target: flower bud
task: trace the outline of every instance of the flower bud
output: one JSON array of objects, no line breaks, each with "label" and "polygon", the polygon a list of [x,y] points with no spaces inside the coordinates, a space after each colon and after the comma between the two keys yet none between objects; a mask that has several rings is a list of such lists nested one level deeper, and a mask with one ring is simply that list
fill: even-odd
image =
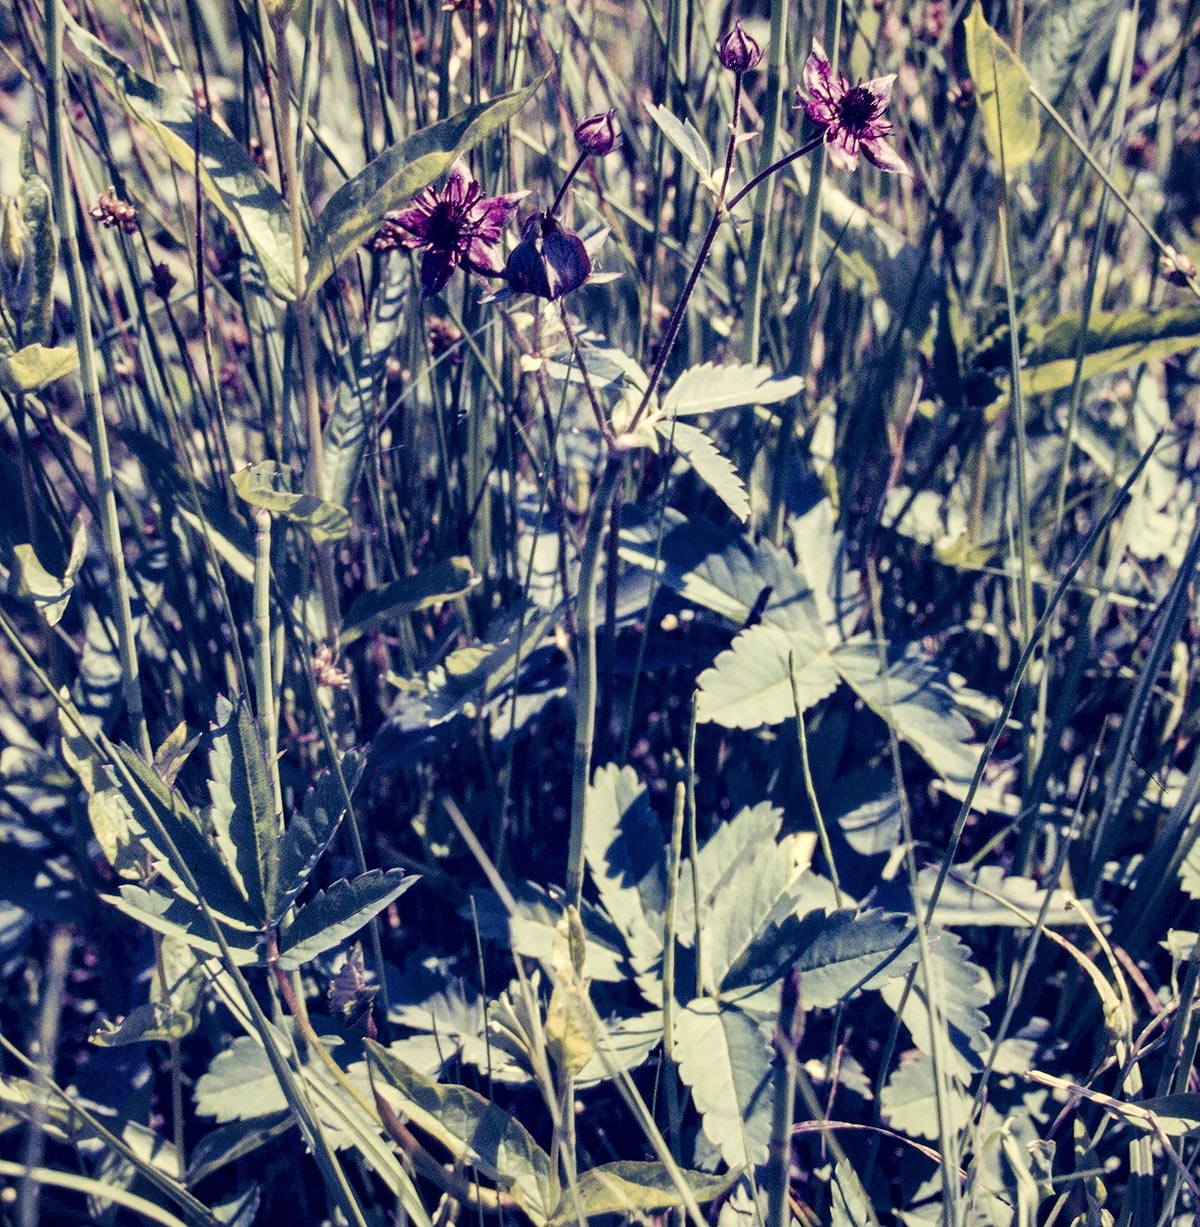
[{"label": "flower bud", "polygon": [[756,40],[746,32],[739,19],[716,47],[718,58],[722,66],[740,75],[756,67],[762,58],[762,49]]},{"label": "flower bud", "polygon": [[575,140],[582,153],[598,156],[605,156],[614,148],[619,133],[615,118],[615,109],[606,112],[595,114],[584,119],[577,125],[574,131]]}]

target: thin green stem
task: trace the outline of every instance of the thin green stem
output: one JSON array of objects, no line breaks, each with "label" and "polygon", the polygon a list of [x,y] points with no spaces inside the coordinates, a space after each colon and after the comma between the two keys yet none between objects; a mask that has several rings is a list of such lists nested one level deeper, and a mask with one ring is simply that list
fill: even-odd
[{"label": "thin green stem", "polygon": [[47,127],[54,209],[60,229],[73,314],[76,347],[79,356],[81,389],[93,459],[102,541],[111,577],[114,617],[125,704],[143,757],[149,762],[152,751],[142,700],[128,578],[125,565],[115,498],[114,475],[92,341],[90,303],[76,234],[74,206],[69,194],[67,151],[70,132],[61,122],[65,100],[63,54],[63,0],[50,0],[45,9],[45,32],[47,51]]}]

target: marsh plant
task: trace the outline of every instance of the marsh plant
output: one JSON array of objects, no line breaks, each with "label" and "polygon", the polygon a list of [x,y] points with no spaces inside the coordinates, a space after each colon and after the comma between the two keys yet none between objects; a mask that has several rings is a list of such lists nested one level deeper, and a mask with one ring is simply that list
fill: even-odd
[{"label": "marsh plant", "polygon": [[693,1227],[1184,1225],[1200,1211],[1200,762],[1195,698],[1200,127],[1195,6],[1072,4],[572,4],[561,0],[131,5],[15,1],[0,10],[5,157],[0,158],[0,568],[0,975],[0,1218],[6,1223],[202,1224],[692,1223]]}]

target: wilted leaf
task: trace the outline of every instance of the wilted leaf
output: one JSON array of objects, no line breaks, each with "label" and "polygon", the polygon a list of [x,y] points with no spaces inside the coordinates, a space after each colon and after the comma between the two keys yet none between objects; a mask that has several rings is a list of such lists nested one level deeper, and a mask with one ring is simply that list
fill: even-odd
[{"label": "wilted leaf", "polygon": [[75,585],[75,579],[86,557],[87,549],[87,538],[83,520],[77,519],[73,530],[70,556],[61,579],[52,575],[43,568],[30,544],[20,544],[14,547],[14,568],[16,573],[18,595],[29,598],[51,627],[56,626],[64,614]]},{"label": "wilted leaf", "polygon": [[[641,1217],[642,1212],[686,1205],[665,1164],[654,1162],[622,1161],[607,1164],[579,1173],[577,1186],[578,1204],[569,1189],[564,1195],[561,1204],[547,1222],[546,1227],[569,1227],[577,1222],[580,1209],[586,1217],[618,1213],[627,1220]],[[737,1171],[720,1176],[685,1170],[680,1172],[696,1202],[704,1205],[726,1192],[738,1177]]]},{"label": "wilted leaf", "polygon": [[311,300],[340,263],[365,242],[378,227],[385,212],[399,207],[449,169],[457,158],[467,153],[516,115],[546,79],[542,75],[526,88],[468,108],[389,148],[331,196],[315,225],[310,240],[310,257],[304,297]]},{"label": "wilted leaf", "polygon": [[165,1001],[143,1003],[118,1022],[104,1021],[93,1026],[88,1035],[89,1042],[99,1047],[108,1048],[142,1042],[179,1040],[190,1034],[196,1022],[189,1013],[175,1008]]},{"label": "wilted leaf", "polygon": [[233,473],[232,483],[240,498],[249,505],[273,512],[304,529],[315,543],[319,545],[344,538],[350,532],[351,520],[345,508],[317,498],[311,494],[298,494],[291,492],[291,472],[276,461],[264,461]]},{"label": "wilted leaf", "polygon": [[363,593],[355,599],[343,623],[341,642],[344,647],[353,642],[369,630],[396,620],[407,614],[464,596],[480,582],[467,557],[453,557],[426,567],[415,575],[403,577]]},{"label": "wilted leaf", "polygon": [[37,343],[45,344],[50,340],[54,295],[53,287],[57,265],[57,242],[53,225],[50,188],[37,171],[31,126],[22,133],[20,150],[21,179],[16,202],[17,210],[24,232],[22,244],[22,264],[13,284],[8,287],[8,306],[16,324],[19,343],[26,345]]},{"label": "wilted leaf", "polygon": [[711,439],[700,429],[678,421],[659,420],[655,425],[656,432],[676,450],[701,480],[712,489],[741,522],[749,520],[750,502],[745,486],[732,463],[717,448]]},{"label": "wilted leaf", "polygon": [[419,1075],[385,1047],[368,1039],[366,1049],[376,1092],[452,1152],[455,1157],[477,1168],[486,1177],[507,1189],[538,1223],[545,1221],[559,1204],[561,1189],[550,1158],[536,1143],[521,1124],[495,1104],[465,1087],[440,1085]]},{"label": "wilted leaf", "polygon": [[371,870],[350,881],[342,879],[332,884],[327,892],[317,892],[313,899],[299,909],[292,924],[284,931],[280,944],[280,966],[287,970],[295,969],[350,937],[419,879],[417,875],[406,875],[403,869]]},{"label": "wilted leaf", "polygon": [[704,1133],[731,1169],[737,1171],[766,1161],[771,1132],[772,1104],[772,1051],[756,1020],[734,1006],[725,1006],[711,998],[697,998],[676,1015],[674,1025],[674,1055],[682,1081],[691,1089],[694,1101],[701,1114]]},{"label": "wilted leaf", "polygon": [[1029,75],[1024,66],[987,23],[979,0],[975,1],[964,22],[968,63],[989,152],[1000,162],[1003,151],[1003,164],[1010,173],[1026,165],[1034,157],[1040,142],[1040,113],[1031,92]]},{"label": "wilted leaf", "polygon": [[74,346],[47,347],[35,342],[5,357],[0,357],[0,388],[13,395],[34,393],[75,371],[79,366],[78,349]]},{"label": "wilted leaf", "polygon": [[776,377],[769,367],[746,364],[719,365],[709,362],[684,370],[663,398],[661,409],[664,419],[696,415],[739,406],[773,404],[798,394],[804,388],[804,379],[798,376]]}]

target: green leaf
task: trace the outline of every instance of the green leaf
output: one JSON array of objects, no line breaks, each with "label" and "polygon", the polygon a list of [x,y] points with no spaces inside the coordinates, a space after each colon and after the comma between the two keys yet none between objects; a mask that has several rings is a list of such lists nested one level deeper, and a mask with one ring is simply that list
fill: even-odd
[{"label": "green leaf", "polygon": [[1154,1114],[1160,1127],[1167,1136],[1174,1137],[1189,1135],[1200,1132],[1200,1094],[1185,1092],[1154,1097],[1136,1101],[1136,1107]]},{"label": "green leaf", "polygon": [[343,646],[353,642],[369,630],[385,625],[413,612],[456,599],[469,593],[480,581],[473,569],[469,558],[456,556],[426,567],[415,575],[403,577],[361,594],[353,603],[344,621],[341,636]]},{"label": "green leaf", "polygon": [[218,723],[210,732],[209,789],[212,800],[210,815],[215,830],[217,846],[234,880],[238,885],[264,929],[274,911],[278,877],[278,849],[279,831],[267,764],[245,701],[233,704],[219,695],[216,706]]},{"label": "green leaf", "polygon": [[801,1000],[806,1007],[829,1008],[866,990],[877,988],[897,976],[905,974],[916,962],[918,951],[912,924],[908,918],[873,909],[861,913],[851,909],[842,909],[825,918],[812,940],[796,961],[795,968],[801,975]]},{"label": "green leaf", "polygon": [[972,779],[980,749],[972,742],[972,727],[956,709],[952,693],[918,647],[910,646],[904,655],[889,664],[886,672],[881,672],[879,651],[873,643],[853,642],[839,645],[832,650],[832,664],[857,695],[936,771],[948,781],[966,787]]},{"label": "green leaf", "polygon": [[839,675],[826,644],[824,633],[808,629],[791,631],[763,622],[742,631],[733,642],[698,679],[697,720],[717,723],[726,728],[756,728],[766,724],[777,724],[795,715],[790,662],[794,663],[797,695],[802,712],[833,693],[839,683]]},{"label": "green leaf", "polygon": [[704,138],[688,119],[680,120],[664,106],[647,103],[645,109],[650,117],[670,143],[703,180],[711,178],[713,166],[712,155]]},{"label": "green leaf", "polygon": [[[133,885],[122,885],[119,896],[101,896],[123,914],[156,932],[175,938],[194,949],[210,955],[222,955],[220,945],[212,936],[212,930],[204,914],[197,905],[159,890],[149,890]],[[235,965],[243,966],[260,962],[259,939],[257,932],[232,927],[227,917],[214,912],[214,917],[220,925]]]},{"label": "green leaf", "polygon": [[327,892],[319,892],[298,911],[293,922],[283,933],[280,945],[280,966],[287,970],[296,969],[354,934],[419,879],[417,875],[407,875],[401,868],[384,871],[376,869],[360,875],[351,881],[342,879],[332,884]]},{"label": "green leaf", "polygon": [[195,1087],[195,1102],[197,1114],[214,1118],[221,1123],[236,1121],[258,1121],[288,1109],[288,1103],[267,1055],[257,1037],[239,1036],[214,1056],[208,1069],[197,1081]]},{"label": "green leaf", "polygon": [[78,350],[75,346],[61,347],[49,347],[35,343],[27,346],[6,357],[0,358],[0,387],[12,395],[33,393],[74,372],[79,366]]},{"label": "green leaf", "polygon": [[[983,1066],[983,1059],[990,1047],[987,1016],[984,1009],[994,995],[990,977],[972,960],[970,949],[949,931],[934,929],[928,943],[928,965],[918,965],[911,989],[907,995],[901,1017],[917,1048],[928,1055],[932,1052],[928,998],[925,975],[928,969],[940,1018],[944,1022],[949,1041],[941,1050],[949,1072],[965,1082]],[[905,987],[894,980],[881,988],[881,995],[893,1010],[898,1009]]]},{"label": "green leaf", "polygon": [[197,171],[196,143],[198,138],[200,182],[205,196],[232,225],[259,260],[271,289],[286,302],[296,298],[295,269],[289,214],[285,202],[244,149],[189,100],[172,95],[142,77],[73,21],[67,20],[71,38],[105,87],[111,91],[128,112],[150,130],[173,163],[189,176]]},{"label": "green leaf", "polygon": [[[899,1065],[881,1092],[880,1107],[884,1117],[893,1128],[912,1137],[936,1140],[939,1136],[938,1116],[932,1060],[923,1054]],[[947,1130],[951,1136],[958,1134],[970,1123],[972,1112],[971,1099],[952,1081],[948,1081]]]},{"label": "green leaf", "polygon": [[[293,816],[279,842],[279,866],[276,902],[270,921],[271,926],[277,926],[307,882],[313,870],[333,839],[346,812],[342,791],[335,772],[325,770],[305,796],[301,811]],[[347,791],[352,794],[362,774],[365,760],[353,749],[342,759],[341,768]]]},{"label": "green leaf", "polygon": [[[587,1218],[607,1214],[618,1214],[627,1219],[640,1219],[643,1212],[684,1206],[685,1202],[665,1165],[657,1162],[618,1161],[579,1173],[577,1186],[578,1205],[569,1189],[545,1227],[570,1227],[577,1222],[580,1209]],[[731,1172],[721,1176],[685,1170],[680,1172],[697,1203],[704,1204],[714,1200],[728,1190],[738,1178],[738,1173]]]},{"label": "green leaf", "polygon": [[605,910],[623,935],[635,973],[648,972],[661,958],[663,949],[662,916],[666,906],[666,872],[663,834],[651,808],[646,789],[632,769],[611,764],[597,769],[587,795],[584,848],[587,864]]},{"label": "green leaf", "polygon": [[506,1189],[537,1224],[545,1223],[560,1204],[561,1188],[549,1156],[539,1147],[522,1125],[497,1105],[463,1086],[442,1086],[418,1074],[386,1048],[368,1039],[365,1044],[376,1092],[452,1152],[454,1158],[478,1169],[485,1177]]},{"label": "green leaf", "polygon": [[213,1130],[198,1141],[190,1153],[187,1174],[187,1187],[193,1187],[202,1180],[229,1164],[252,1153],[276,1138],[290,1131],[297,1123],[290,1111],[285,1110],[272,1114],[230,1123]]},{"label": "green leaf", "polygon": [[[1153,313],[1141,311],[1118,313],[1093,312],[1089,318],[1087,335],[1084,341],[1083,379],[1101,377],[1130,367],[1192,351],[1200,345],[1200,306],[1183,306]],[[1028,349],[1021,375],[1022,388],[1027,395],[1056,391],[1070,386],[1073,382],[1082,318],[1078,312],[1055,317],[1039,340]]]},{"label": "green leaf", "polygon": [[744,523],[749,519],[750,501],[744,484],[735,467],[718,449],[705,432],[685,423],[669,420],[660,420],[654,424],[657,433],[675,449],[701,480],[712,489],[738,519]]},{"label": "green leaf", "polygon": [[742,1011],[709,998],[697,998],[675,1016],[674,1028],[674,1055],[682,1081],[692,1090],[693,1099],[700,1112],[705,1136],[720,1152],[727,1165],[735,1171],[764,1162],[767,1158],[772,1118],[772,1048],[763,1035],[759,1023]]},{"label": "green leaf", "polygon": [[766,594],[767,600],[761,611],[763,623],[806,632],[819,639],[824,635],[823,623],[804,576],[797,569],[786,552],[765,540],[755,541],[749,534],[722,529],[698,516],[685,517],[672,509],[664,513],[665,527],[658,552],[659,522],[657,517],[640,520],[630,508],[621,535],[621,558],[633,564],[653,571],[657,552],[661,581],[687,601],[713,611],[736,625],[744,624]]},{"label": "green leaf", "polygon": [[14,547],[14,569],[17,580],[17,595],[29,598],[51,627],[56,626],[65,612],[75,584],[75,579],[86,557],[87,539],[84,523],[81,517],[75,521],[70,555],[62,579],[49,574],[39,561],[31,544],[19,544]]},{"label": "green leaf", "polygon": [[88,1038],[90,1043],[103,1048],[115,1047],[142,1042],[179,1040],[190,1034],[196,1023],[188,1012],[177,1009],[163,1001],[143,1003],[118,1022],[102,1021],[91,1028]]},{"label": "green leaf", "polygon": [[291,471],[275,461],[264,461],[232,474],[232,483],[239,497],[249,505],[273,512],[304,529],[316,544],[320,545],[343,538],[350,532],[351,520],[345,508],[317,498],[310,494],[298,494],[291,492]]},{"label": "green leaf", "polygon": [[979,0],[975,1],[964,22],[968,63],[989,152],[1000,162],[1003,151],[1003,164],[1009,173],[1019,170],[1034,157],[1040,142],[1040,113],[1031,91],[1028,71],[987,23]]},{"label": "green leaf", "polygon": [[1112,26],[1121,9],[1110,0],[1071,0],[1070,4],[1050,4],[1041,6],[1032,13],[1023,40],[1023,52],[1030,76],[1041,85],[1043,93],[1060,111],[1073,79],[1088,72],[1110,55]]},{"label": "green leaf", "polygon": [[773,404],[799,394],[805,385],[801,376],[777,377],[769,367],[746,364],[719,365],[707,362],[684,371],[663,398],[661,409],[664,418],[691,416],[739,406]]},{"label": "green leaf", "polygon": [[546,80],[544,74],[525,88],[469,108],[389,148],[332,195],[316,223],[311,236],[309,265],[304,295],[310,301],[336,268],[372,235],[385,212],[399,207],[445,172],[458,159],[512,119]]},{"label": "green leaf", "polygon": [[836,1166],[834,1179],[831,1184],[831,1227],[875,1227],[877,1220],[861,1181],[851,1165],[845,1161],[839,1161]]},{"label": "green leaf", "polygon": [[[123,765],[133,777],[136,788],[128,786],[122,776],[116,778],[116,784],[130,810],[130,816],[137,825],[137,837],[149,854],[161,877],[181,900],[194,906],[198,903],[184,881],[184,873],[190,872],[211,909],[239,929],[255,931],[259,921],[250,908],[240,883],[235,883],[210,834],[177,794],[163,783],[138,755],[123,745],[115,749]],[[164,828],[174,846],[174,853],[170,852],[156,830],[156,821]]]}]

